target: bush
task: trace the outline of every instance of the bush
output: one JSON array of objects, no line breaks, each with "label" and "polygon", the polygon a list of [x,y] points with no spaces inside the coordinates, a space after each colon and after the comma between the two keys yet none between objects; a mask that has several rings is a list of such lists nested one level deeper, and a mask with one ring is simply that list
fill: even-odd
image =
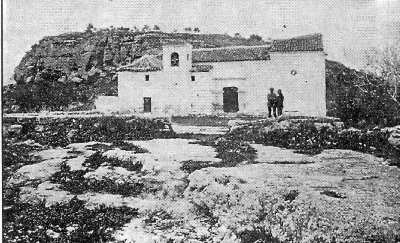
[{"label": "bush", "polygon": [[237,140],[230,137],[226,138],[222,138],[217,140],[216,147],[217,156],[215,157],[222,159],[222,163],[227,166],[224,167],[229,167],[229,165],[234,166],[239,163],[244,161],[253,162],[256,156],[256,150],[250,146],[247,142],[241,140]]},{"label": "bush", "polygon": [[3,238],[4,242],[104,242],[114,240],[112,235],[114,231],[120,228],[138,214],[137,209],[128,208],[124,206],[119,208],[106,207],[103,205],[93,209],[89,209],[85,208],[85,202],[75,198],[65,204],[56,204],[46,208],[44,201],[38,205],[32,205],[24,203],[19,203],[15,204],[13,209],[7,214],[7,217],[3,217]]},{"label": "bush", "polygon": [[216,148],[217,155],[216,157],[221,159],[221,162],[201,161],[196,161],[190,160],[182,162],[181,170],[191,173],[195,171],[203,168],[212,167],[233,167],[240,163],[244,161],[253,162],[256,156],[256,150],[250,146],[250,144],[244,141],[236,140],[232,137],[222,137],[213,142],[206,139],[197,143],[202,144],[207,144],[208,146],[212,146]]},{"label": "bush", "polygon": [[106,166],[110,166],[114,167],[115,166],[122,167],[128,170],[129,171],[134,171],[138,172],[142,170],[143,164],[139,161],[137,161],[133,162],[129,160],[120,160],[117,158],[110,158],[103,156],[101,152],[98,151],[86,159],[82,166],[84,166],[94,170],[101,166],[103,164]]},{"label": "bush", "polygon": [[103,178],[99,180],[84,178],[85,174],[98,168],[101,164],[97,158],[97,153],[93,155],[97,159],[90,159],[97,162],[89,165],[88,169],[84,170],[71,171],[69,166],[65,164],[62,165],[60,171],[55,173],[50,179],[50,182],[60,184],[60,189],[68,191],[74,194],[82,194],[86,192],[94,192],[107,193],[118,194],[124,196],[134,196],[142,192],[145,184],[140,181],[123,181],[119,182],[108,178]]},{"label": "bush", "polygon": [[326,96],[327,102],[328,116],[337,117],[341,119],[347,126],[358,126],[358,124],[373,125],[393,126],[399,124],[400,112],[400,105],[392,99],[391,94],[392,86],[380,78],[362,71],[350,69],[339,63],[327,60],[326,63],[326,80],[327,92]]},{"label": "bush", "polygon": [[191,173],[195,171],[203,168],[212,167],[216,167],[217,163],[215,163],[208,161],[198,161],[188,160],[186,161],[182,161],[182,167],[181,165],[180,169],[190,174]]},{"label": "bush", "polygon": [[[100,116],[102,117],[59,118],[57,119],[50,119],[40,122],[36,120],[22,123],[23,127],[19,139],[31,139],[43,145],[58,146],[65,146],[71,143],[87,142],[91,141],[108,142],[119,142],[125,140],[130,140],[160,138],[170,137],[174,135],[172,131],[167,128],[168,124],[165,120],[155,119],[147,119],[131,117]],[[134,147],[125,144],[120,145],[130,149]]]},{"label": "bush", "polygon": [[32,164],[38,161],[31,156],[30,155],[31,152],[40,150],[42,147],[36,145],[24,144],[16,144],[9,139],[5,138],[2,145],[2,162],[3,168],[2,173],[3,187],[4,189],[4,184],[12,174],[22,166]]},{"label": "bush", "polygon": [[341,130],[333,128],[324,127],[317,129],[314,123],[310,121],[302,121],[302,122],[287,129],[278,128],[265,131],[265,124],[259,124],[249,127],[245,127],[237,129],[230,134],[231,139],[240,142],[247,141],[251,141],[269,146],[276,146],[294,150],[299,153],[314,155],[319,153],[325,149],[348,149],[372,154],[389,159],[392,164],[400,165],[400,151],[390,144],[388,140],[391,132],[381,129],[366,130],[351,129]]}]

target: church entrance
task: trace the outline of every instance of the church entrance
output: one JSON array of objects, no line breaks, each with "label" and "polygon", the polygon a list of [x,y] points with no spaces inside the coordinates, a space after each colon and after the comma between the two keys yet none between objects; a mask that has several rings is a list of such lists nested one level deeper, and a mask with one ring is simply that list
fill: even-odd
[{"label": "church entrance", "polygon": [[142,111],[147,112],[151,112],[151,97],[144,97],[144,110]]},{"label": "church entrance", "polygon": [[238,96],[238,88],[236,87],[224,87],[223,90],[223,108],[224,112],[235,112],[239,111]]}]

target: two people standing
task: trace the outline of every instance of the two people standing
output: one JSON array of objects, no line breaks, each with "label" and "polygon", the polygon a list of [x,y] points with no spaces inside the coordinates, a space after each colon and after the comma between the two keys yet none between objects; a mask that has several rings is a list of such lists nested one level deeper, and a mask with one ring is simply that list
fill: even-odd
[{"label": "two people standing", "polygon": [[272,117],[271,111],[272,112],[274,117],[281,116],[282,114],[283,107],[284,97],[281,90],[279,88],[277,92],[278,94],[278,95],[274,93],[274,88],[270,88],[270,92],[267,96],[268,116],[268,117]]}]

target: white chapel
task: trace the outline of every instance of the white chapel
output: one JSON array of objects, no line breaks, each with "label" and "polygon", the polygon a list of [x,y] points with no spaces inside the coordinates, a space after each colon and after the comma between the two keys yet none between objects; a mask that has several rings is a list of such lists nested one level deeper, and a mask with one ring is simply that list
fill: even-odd
[{"label": "white chapel", "polygon": [[140,113],[150,113],[160,115],[216,114],[227,113],[260,114],[267,112],[267,95],[271,87],[276,90],[281,89],[285,98],[283,112],[302,115],[319,116],[326,114],[325,57],[321,33],[286,39],[273,40],[270,45],[260,46],[234,46],[219,48],[211,48],[193,49],[192,45],[183,42],[163,44],[162,53],[155,55],[145,55],[128,65],[120,67],[118,71],[118,91],[117,106],[119,110]]}]

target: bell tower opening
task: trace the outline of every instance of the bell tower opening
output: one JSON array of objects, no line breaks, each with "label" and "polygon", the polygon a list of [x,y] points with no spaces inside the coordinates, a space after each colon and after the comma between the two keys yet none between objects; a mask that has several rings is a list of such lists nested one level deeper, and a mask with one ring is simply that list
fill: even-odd
[{"label": "bell tower opening", "polygon": [[179,54],[177,52],[173,52],[171,55],[171,65],[172,67],[177,66],[179,66]]}]

